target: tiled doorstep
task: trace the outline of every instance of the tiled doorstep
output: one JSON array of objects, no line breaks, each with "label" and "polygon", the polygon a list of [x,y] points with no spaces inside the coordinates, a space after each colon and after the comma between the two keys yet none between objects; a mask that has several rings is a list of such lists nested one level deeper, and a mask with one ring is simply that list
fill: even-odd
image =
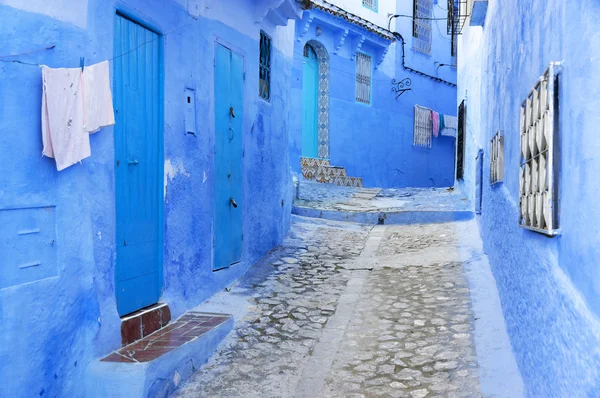
[{"label": "tiled doorstep", "polygon": [[233,320],[231,315],[188,312],[172,324],[156,332],[137,342],[122,348],[101,359],[90,364],[86,380],[87,397],[167,397],[211,357],[224,337],[230,332],[233,326]]}]

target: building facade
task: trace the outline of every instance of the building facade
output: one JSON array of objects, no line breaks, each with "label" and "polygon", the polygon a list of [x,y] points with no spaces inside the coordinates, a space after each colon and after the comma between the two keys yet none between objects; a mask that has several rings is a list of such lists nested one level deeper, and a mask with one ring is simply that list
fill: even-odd
[{"label": "building facade", "polygon": [[[233,282],[264,254],[278,244],[289,228],[293,188],[287,150],[295,23],[302,11],[294,1],[133,0],[29,1],[4,0],[0,2],[0,30],[4,39],[0,45],[0,154],[4,160],[0,182],[0,246],[2,250],[0,285],[0,372],[5,380],[0,389],[0,397],[35,396],[82,397],[87,364],[121,346],[121,317],[158,301],[168,304],[173,319]],[[53,159],[42,157],[41,121],[42,85],[40,65],[71,68],[86,67],[108,59],[117,123],[90,136],[91,157],[58,172]]]},{"label": "building facade", "polygon": [[[597,32],[600,6],[594,1],[569,2],[559,1],[470,1],[466,15],[473,15],[477,19],[467,19],[459,39],[458,100],[466,110],[464,125],[465,137],[464,178],[457,183],[477,203],[481,203],[480,227],[485,247],[497,282],[508,331],[528,396],[600,396],[600,359],[597,354],[600,336],[600,272],[597,266],[599,209],[596,199],[596,175],[600,167],[595,149],[599,141],[596,132],[600,117],[596,110],[600,85],[597,58],[600,42]],[[567,22],[577,22],[575,28]]]},{"label": "building facade", "polygon": [[432,0],[399,1],[387,0],[315,0],[305,2],[302,20],[297,23],[294,53],[290,154],[292,169],[308,178],[348,185],[387,187],[440,187],[453,185],[455,141],[452,137],[434,137],[425,147],[414,145],[415,104],[445,115],[456,116],[456,72],[451,38],[446,29],[447,6]]}]

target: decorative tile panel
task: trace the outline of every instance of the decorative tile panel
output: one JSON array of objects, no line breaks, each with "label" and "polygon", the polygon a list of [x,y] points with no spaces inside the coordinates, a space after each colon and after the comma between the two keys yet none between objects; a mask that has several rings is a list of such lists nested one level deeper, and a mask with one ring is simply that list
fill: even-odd
[{"label": "decorative tile panel", "polygon": [[328,53],[323,44],[315,40],[310,40],[307,44],[313,48],[317,56],[319,67],[318,122],[318,156],[321,158],[329,158],[329,126],[330,92],[329,82],[330,80],[330,62]]}]

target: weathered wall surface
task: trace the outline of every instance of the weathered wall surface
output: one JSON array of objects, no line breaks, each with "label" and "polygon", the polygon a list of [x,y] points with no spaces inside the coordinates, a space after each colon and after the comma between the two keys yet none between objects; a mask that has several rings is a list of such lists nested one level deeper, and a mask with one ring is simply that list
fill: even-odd
[{"label": "weathered wall surface", "polygon": [[[55,49],[18,57],[20,61],[57,67],[78,67],[80,56],[89,64],[113,58],[113,34],[116,9],[126,12],[164,35],[164,122],[165,184],[164,282],[162,300],[168,302],[175,317],[199,303],[243,274],[257,259],[280,241],[289,227],[292,191],[288,153],[289,100],[292,70],[291,47],[294,31],[293,21],[287,27],[261,26],[248,1],[236,1],[225,10],[216,2],[200,1],[196,18],[191,17],[186,7],[175,1],[111,0],[92,0],[62,8],[44,1],[26,2],[3,1],[0,7],[0,36],[11,39],[0,42],[0,56],[21,53],[53,45]],[[55,232],[55,263],[49,262],[49,272],[30,282],[0,286],[0,372],[5,380],[0,389],[0,396],[82,396],[82,380],[87,364],[120,346],[120,321],[117,313],[114,289],[115,244],[114,159],[113,128],[106,128],[91,137],[92,157],[59,173],[52,159],[41,157],[41,70],[35,66],[2,61],[0,69],[0,156],[3,160],[0,181],[0,219],[26,224],[30,213],[6,209],[37,207],[54,214],[42,228]],[[246,78],[244,89],[244,188],[245,192],[244,247],[242,262],[223,271],[212,272],[212,253],[214,107],[212,103],[215,40],[230,44],[244,55]],[[272,98],[269,104],[258,98],[259,29],[273,36]],[[184,88],[196,89],[196,137],[184,134]],[[33,256],[42,248],[27,248]]]},{"label": "weathered wall surface", "polygon": [[[352,59],[353,42],[350,36],[335,54],[338,32],[314,21],[305,34],[303,24],[297,23],[297,34],[302,39],[295,44],[294,59],[292,106],[293,112],[290,148],[292,168],[300,172],[299,160],[302,147],[302,82],[303,48],[308,41],[315,40],[323,44],[330,56],[330,158],[333,165],[346,167],[349,175],[363,178],[365,186],[390,187],[444,187],[453,185],[455,140],[448,137],[433,138],[432,148],[422,148],[413,146],[414,104],[425,106],[443,114],[456,115],[456,87],[442,83],[406,70],[402,65],[402,45],[400,40],[392,43],[382,63],[373,72],[371,105],[366,105],[356,101],[356,61]],[[437,67],[436,63],[453,64],[449,39],[445,32],[445,21],[432,21],[432,55],[422,54],[412,49],[412,2],[397,1],[397,10],[389,12],[410,16],[397,18],[392,24],[405,40],[404,52],[406,65],[427,74],[456,83],[456,69],[449,67]],[[412,91],[405,92],[398,100],[392,89],[392,79],[401,80],[405,78],[412,79]],[[376,61],[379,49],[367,41],[359,50],[373,56]],[[435,18],[445,17],[445,11],[434,5]],[[322,29],[321,35],[317,36],[316,29],[319,25]]]},{"label": "weathered wall surface", "polygon": [[[484,27],[466,27],[459,43],[459,77],[458,100],[467,99],[467,149],[464,189],[472,193],[475,179],[475,158],[478,147],[485,150],[484,168],[483,211],[480,221],[484,242],[498,285],[508,330],[528,395],[544,397],[567,396],[600,396],[600,358],[598,351],[600,340],[600,269],[597,265],[599,236],[596,226],[600,221],[600,209],[595,198],[599,188],[596,176],[599,169],[597,127],[600,123],[598,108],[600,95],[600,37],[597,32],[600,7],[596,1],[544,1],[490,0]],[[559,207],[561,235],[549,238],[518,227],[520,141],[519,134],[519,111],[521,103],[550,63],[562,60],[563,70],[559,83]],[[505,132],[505,177],[503,183],[492,188],[489,184],[489,142],[499,128]]]}]

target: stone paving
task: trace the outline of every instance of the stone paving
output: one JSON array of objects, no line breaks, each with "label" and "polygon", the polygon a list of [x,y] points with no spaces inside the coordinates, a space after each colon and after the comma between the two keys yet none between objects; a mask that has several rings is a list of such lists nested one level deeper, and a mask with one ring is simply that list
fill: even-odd
[{"label": "stone paving", "polygon": [[471,209],[467,197],[456,190],[449,188],[398,188],[391,189],[342,187],[302,180],[298,182],[298,198],[294,201],[294,206],[312,208],[322,210],[355,211],[365,212],[412,211],[465,211]]},{"label": "stone paving", "polygon": [[463,263],[451,248],[457,246],[455,223],[402,226],[371,226],[295,217],[290,235],[281,247],[264,258],[235,286],[222,296],[231,302],[241,302],[248,311],[238,319],[234,330],[218,352],[175,396],[182,397],[482,397],[479,380],[480,372],[473,339],[474,317]]}]

